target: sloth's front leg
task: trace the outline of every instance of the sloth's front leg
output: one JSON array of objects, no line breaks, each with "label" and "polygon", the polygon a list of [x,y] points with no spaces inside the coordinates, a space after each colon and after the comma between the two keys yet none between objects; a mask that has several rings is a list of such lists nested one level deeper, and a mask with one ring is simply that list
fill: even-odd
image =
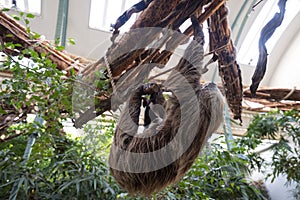
[{"label": "sloth's front leg", "polygon": [[[120,118],[119,119],[120,125],[126,124],[126,123],[131,125],[132,126],[136,125],[137,127],[139,124],[139,119],[141,108],[143,97],[145,95],[151,95],[156,93],[160,91],[160,87],[157,84],[153,83],[149,83],[140,86],[133,91],[130,96],[128,101],[126,103],[124,110],[121,114]],[[131,123],[133,122],[134,124]]]},{"label": "sloth's front leg", "polygon": [[116,129],[114,140],[115,144],[116,144],[124,149],[126,149],[129,144],[138,131],[139,122],[139,118],[141,110],[142,100],[143,102],[144,95],[151,95],[155,94],[160,91],[160,87],[157,84],[153,83],[149,83],[140,86],[133,91],[125,105],[125,106],[119,118],[119,120]]},{"label": "sloth's front leg", "polygon": [[144,115],[144,127],[148,128],[147,127],[158,118],[162,119],[164,116],[164,108],[165,100],[163,96],[162,91],[158,85],[156,84],[150,83],[152,84],[148,84],[144,85],[145,92],[150,95],[149,100],[147,97],[143,97],[143,107],[145,108]]}]

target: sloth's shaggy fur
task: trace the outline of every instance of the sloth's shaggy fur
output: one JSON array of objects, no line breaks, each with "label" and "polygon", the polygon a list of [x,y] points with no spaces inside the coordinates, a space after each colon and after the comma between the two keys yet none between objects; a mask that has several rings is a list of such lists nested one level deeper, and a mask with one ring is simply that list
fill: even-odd
[{"label": "sloth's shaggy fur", "polygon": [[211,83],[204,85],[199,84],[200,78],[205,69],[202,68],[203,52],[203,33],[199,24],[195,18],[191,18],[194,28],[194,41],[188,46],[183,57],[176,66],[176,70],[171,74],[164,85],[173,93],[166,102],[166,112],[161,120],[155,119],[141,134],[137,134],[140,111],[143,95],[147,94],[151,94],[159,92],[158,86],[154,84],[143,85],[137,88],[131,95],[125,107],[122,112],[115,132],[114,139],[109,158],[111,173],[122,188],[133,194],[148,196],[165,188],[169,184],[177,182],[191,166],[210,135],[218,128],[222,121],[223,103],[223,97],[215,84]]}]

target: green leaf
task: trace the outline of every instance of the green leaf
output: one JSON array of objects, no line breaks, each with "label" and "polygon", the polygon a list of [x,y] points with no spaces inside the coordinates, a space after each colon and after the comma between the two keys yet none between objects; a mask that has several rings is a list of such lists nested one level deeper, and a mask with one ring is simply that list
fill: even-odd
[{"label": "green leaf", "polygon": [[11,10],[8,8],[4,8],[0,10],[3,12],[6,12]]},{"label": "green leaf", "polygon": [[6,42],[4,46],[7,48],[15,49],[13,48],[15,48],[15,44],[14,44],[11,42],[7,42],[7,44]]},{"label": "green leaf", "polygon": [[36,16],[31,13],[29,13],[25,16],[28,18],[32,18],[32,19]]},{"label": "green leaf", "polygon": [[13,15],[13,18],[18,21],[20,20],[20,17],[15,15]]},{"label": "green leaf", "polygon": [[74,39],[73,38],[69,38],[69,41],[68,39],[69,44],[74,45],[76,44]]},{"label": "green leaf", "polygon": [[27,27],[26,30],[27,33],[30,33],[31,31],[30,27]]},{"label": "green leaf", "polygon": [[31,57],[36,58],[40,57],[39,56],[39,54],[37,52],[33,51],[31,51]]},{"label": "green leaf", "polygon": [[36,39],[40,38],[42,36],[40,34],[36,33],[34,33],[33,38]]},{"label": "green leaf", "polygon": [[22,60],[24,58],[24,54],[20,54],[18,58],[20,60]]},{"label": "green leaf", "polygon": [[4,111],[2,107],[0,107],[0,114],[7,114],[7,112],[5,110]]},{"label": "green leaf", "polygon": [[61,51],[62,51],[66,48],[63,46],[58,46],[57,45],[56,50]]},{"label": "green leaf", "polygon": [[28,25],[30,22],[28,19],[24,19],[26,25]]},{"label": "green leaf", "polygon": [[73,76],[75,75],[75,70],[76,69],[72,68],[69,70],[70,75]]},{"label": "green leaf", "polygon": [[60,41],[60,38],[56,38],[54,42],[54,43],[56,46],[59,45]]},{"label": "green leaf", "polygon": [[12,34],[6,34],[5,37],[10,38],[15,36]]},{"label": "green leaf", "polygon": [[22,45],[18,43],[14,45],[16,46],[14,47],[22,47]]}]

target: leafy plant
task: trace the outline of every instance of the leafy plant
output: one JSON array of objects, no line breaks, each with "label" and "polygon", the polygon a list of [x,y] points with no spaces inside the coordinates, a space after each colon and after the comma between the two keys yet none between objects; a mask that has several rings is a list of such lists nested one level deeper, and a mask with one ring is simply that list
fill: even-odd
[{"label": "leafy plant", "polygon": [[[26,137],[22,136],[11,140],[7,142],[6,147],[0,150],[0,186],[1,190],[0,195],[1,199],[5,199],[17,197],[17,199],[26,199],[30,198],[47,199],[70,199],[75,198],[80,199],[84,198],[89,199],[115,199],[120,190],[118,186],[114,181],[109,172],[109,169],[106,164],[108,143],[110,143],[111,135],[106,132],[98,133],[97,137],[91,136],[87,131],[87,135],[82,138],[72,139],[68,137],[57,136],[53,137],[45,134],[39,138],[33,148],[32,154],[26,166],[22,165],[22,157],[14,154],[15,146],[11,144],[14,143],[14,140],[23,141],[23,151],[25,146]],[[106,121],[105,124],[99,122],[100,126],[94,128],[104,130],[110,130],[114,123],[113,121]],[[16,184],[17,188],[12,187]],[[96,148],[92,148],[95,144]],[[99,153],[103,150],[103,154]]]},{"label": "leafy plant", "polygon": [[[76,198],[99,199],[114,199],[119,189],[109,174],[109,169],[106,164],[106,156],[94,153],[100,149],[107,152],[107,144],[102,141],[110,141],[112,135],[104,133],[96,136],[98,140],[85,137],[81,140],[68,137],[63,130],[63,122],[72,117],[72,93],[75,76],[67,77],[65,72],[58,69],[48,57],[49,55],[43,53],[39,54],[31,47],[23,47],[19,44],[9,42],[1,44],[2,49],[6,48],[13,49],[18,48],[20,54],[16,56],[7,55],[7,60],[0,66],[0,70],[9,70],[14,78],[4,80],[1,84],[0,99],[1,107],[0,112],[5,115],[10,114],[5,110],[11,110],[15,113],[22,113],[22,119],[11,125],[0,135],[10,139],[5,142],[1,141],[0,152],[0,199],[64,199]],[[24,20],[27,30],[31,34],[28,18],[34,17],[30,14],[21,13],[13,18],[17,20]],[[29,113],[37,113],[46,122],[38,124],[31,120]],[[107,127],[113,127],[114,122],[106,120],[106,124],[94,129],[98,130]],[[34,144],[31,140],[29,147],[27,143],[33,133],[38,134]],[[87,148],[87,142],[100,148]],[[31,154],[26,153],[26,163],[23,156],[26,147]],[[32,39],[36,38],[38,34],[32,34]]]},{"label": "leafy plant", "polygon": [[213,143],[205,149],[201,156],[197,158],[193,166],[178,184],[171,187],[168,191],[161,194],[158,196],[162,196],[166,195],[175,197],[169,199],[247,199],[265,199],[258,188],[251,184],[251,180],[247,178],[248,173],[250,172],[247,167],[249,163],[249,159],[245,156],[238,153],[238,148],[229,151],[226,147],[217,143]]},{"label": "leafy plant", "polygon": [[[261,158],[257,163],[259,167],[263,164],[271,166],[273,171],[267,175],[272,178],[272,181],[280,175],[287,175],[287,180],[290,184],[291,181],[300,182],[300,173],[299,169],[300,165],[300,118],[299,111],[293,110],[283,112],[278,110],[264,114],[255,116],[252,123],[250,125],[246,136],[240,140],[240,145],[247,149],[248,151],[255,148],[260,144],[261,144],[263,139],[272,139],[278,141],[270,147],[273,152],[272,160],[269,163],[265,160]],[[258,153],[252,153],[253,157],[258,157]]]},{"label": "leafy plant", "polygon": [[[283,112],[278,110],[255,116],[248,128],[246,136],[228,142],[228,139],[224,139],[226,145],[221,145],[220,141],[211,144],[197,160],[187,175],[176,185],[157,195],[160,197],[167,197],[170,199],[186,198],[193,199],[263,199],[267,197],[267,193],[246,177],[255,169],[261,170],[268,167],[272,169],[266,176],[266,179],[270,177],[273,182],[279,175],[285,175],[287,178],[287,184],[294,182],[298,184],[293,192],[296,199],[299,195],[300,173],[299,169],[300,165],[300,118],[299,111],[293,110]],[[262,144],[264,139],[270,139],[276,142],[266,149],[274,151],[270,162],[266,160],[259,154],[263,151],[256,151],[257,147]]]}]

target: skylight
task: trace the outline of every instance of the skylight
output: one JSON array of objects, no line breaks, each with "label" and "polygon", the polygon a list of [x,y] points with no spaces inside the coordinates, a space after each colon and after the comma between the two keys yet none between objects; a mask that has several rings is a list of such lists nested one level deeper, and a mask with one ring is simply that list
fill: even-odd
[{"label": "skylight", "polygon": [[[252,26],[249,30],[238,52],[237,58],[238,62],[250,65],[255,66],[257,62],[259,54],[258,49],[258,43],[260,35],[260,32],[265,24],[274,16],[275,12],[279,12],[278,4],[277,6],[278,1],[268,0],[265,4],[255,20]],[[266,46],[269,54],[272,51],[275,45],[289,24],[297,14],[300,10],[300,0],[291,0],[286,2],[286,9],[285,16],[282,23],[280,27],[278,27],[272,37],[267,41]]]}]

